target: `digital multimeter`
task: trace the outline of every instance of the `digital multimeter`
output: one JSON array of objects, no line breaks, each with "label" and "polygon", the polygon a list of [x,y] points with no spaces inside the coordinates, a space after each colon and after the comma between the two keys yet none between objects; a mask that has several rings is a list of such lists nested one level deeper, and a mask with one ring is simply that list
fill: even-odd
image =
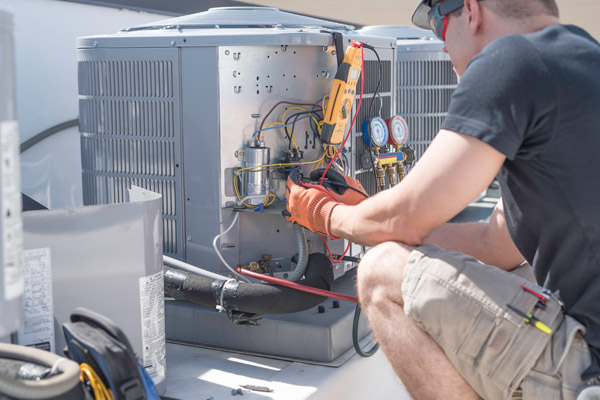
[{"label": "digital multimeter", "polygon": [[362,71],[362,59],[360,43],[354,42],[353,45],[347,48],[343,61],[339,67],[334,79],[334,83],[329,96],[329,101],[324,112],[324,122],[321,137],[322,142],[329,144],[340,144],[343,140],[347,121],[351,113],[353,101],[355,96],[357,83]]}]

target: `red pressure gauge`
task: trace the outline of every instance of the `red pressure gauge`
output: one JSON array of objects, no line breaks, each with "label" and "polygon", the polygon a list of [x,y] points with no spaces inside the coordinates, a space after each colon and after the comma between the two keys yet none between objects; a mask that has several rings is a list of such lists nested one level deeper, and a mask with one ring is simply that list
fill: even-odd
[{"label": "red pressure gauge", "polygon": [[405,119],[398,115],[386,120],[389,130],[388,143],[392,145],[403,145],[407,143],[409,138],[409,130],[408,125]]}]

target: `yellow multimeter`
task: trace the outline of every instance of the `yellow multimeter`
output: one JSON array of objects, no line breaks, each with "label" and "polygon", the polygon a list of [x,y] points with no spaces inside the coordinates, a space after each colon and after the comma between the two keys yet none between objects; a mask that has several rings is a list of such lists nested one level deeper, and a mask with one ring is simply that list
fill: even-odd
[{"label": "yellow multimeter", "polygon": [[321,137],[322,142],[329,144],[340,144],[344,137],[346,124],[351,112],[353,102],[356,92],[357,83],[362,71],[362,61],[361,48],[359,43],[356,42],[347,48],[343,61],[339,67],[334,79],[334,83],[329,96],[329,101],[324,112],[324,122]]}]

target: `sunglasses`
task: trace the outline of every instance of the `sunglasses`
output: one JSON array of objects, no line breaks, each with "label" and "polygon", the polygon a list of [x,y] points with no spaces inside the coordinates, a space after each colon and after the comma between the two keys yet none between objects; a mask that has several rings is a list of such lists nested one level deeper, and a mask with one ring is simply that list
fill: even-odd
[{"label": "sunglasses", "polygon": [[441,0],[434,6],[430,10],[428,14],[429,24],[431,29],[437,37],[444,41],[446,38],[446,32],[449,20],[448,16],[453,12],[463,7],[464,5],[464,0]]}]

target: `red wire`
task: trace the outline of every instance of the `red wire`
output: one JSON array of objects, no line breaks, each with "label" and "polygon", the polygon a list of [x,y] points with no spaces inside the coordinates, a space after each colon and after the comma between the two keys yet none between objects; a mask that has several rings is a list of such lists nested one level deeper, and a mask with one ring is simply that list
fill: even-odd
[{"label": "red wire", "polygon": [[235,270],[240,273],[257,279],[302,291],[327,297],[334,298],[351,302],[358,303],[358,299],[355,297],[312,287],[305,285],[261,274],[250,271],[237,266]]},{"label": "red wire", "polygon": [[340,152],[344,147],[346,142],[351,135],[352,129],[361,106],[363,96],[364,86],[364,49],[362,43],[356,42],[354,43],[359,43],[361,50],[362,75],[361,84],[361,90],[358,105],[351,123],[350,127],[346,136],[342,144],[338,150],[328,164],[322,176],[320,183],[322,185],[326,174],[329,169],[334,161],[338,156]]},{"label": "red wire", "polygon": [[328,252],[328,257],[329,255],[330,261],[334,264],[338,264],[346,254],[348,251],[350,246],[350,242],[349,240],[346,248],[342,255],[339,257],[337,261],[333,260],[333,257],[329,247],[327,243],[326,236],[322,236],[325,246]]}]

